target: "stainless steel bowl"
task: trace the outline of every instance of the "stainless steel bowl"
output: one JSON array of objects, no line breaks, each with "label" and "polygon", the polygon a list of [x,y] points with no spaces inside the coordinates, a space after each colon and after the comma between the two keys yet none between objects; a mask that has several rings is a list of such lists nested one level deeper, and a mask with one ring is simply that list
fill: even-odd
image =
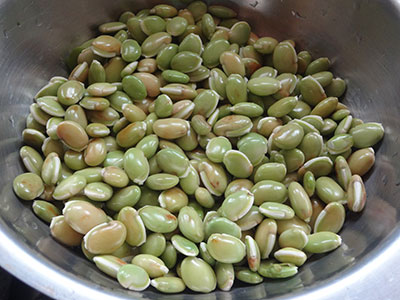
[{"label": "stainless steel bowl", "polygon": [[[400,240],[399,236],[400,148],[400,94],[399,73],[400,2],[395,0],[329,0],[325,1],[311,0],[236,0],[232,1],[214,1],[231,6],[240,12],[240,17],[246,19],[260,36],[269,35],[282,39],[295,39],[299,47],[312,51],[314,57],[327,56],[332,59],[334,73],[348,80],[348,88],[344,102],[351,108],[354,115],[365,120],[382,122],[386,130],[384,140],[378,147],[376,164],[367,181],[368,201],[365,211],[357,216],[350,214],[342,231],[343,243],[341,248],[329,254],[310,260],[295,277],[288,280],[269,281],[253,287],[238,285],[229,293],[218,291],[209,295],[186,294],[171,296],[167,299],[256,299],[277,297],[299,299],[398,299],[400,290]],[[117,282],[104,275],[80,255],[54,241],[49,235],[49,228],[32,214],[30,204],[18,200],[12,192],[12,179],[23,170],[17,152],[21,144],[21,134],[33,95],[53,75],[66,75],[63,60],[71,48],[92,36],[98,24],[115,18],[124,10],[136,10],[154,5],[156,1],[134,0],[84,0],[53,1],[47,0],[1,0],[0,5],[0,68],[2,76],[0,82],[0,196],[0,263],[2,267],[30,285],[56,299],[130,299],[134,298],[155,299],[168,298],[150,289],[142,293],[132,292],[121,289]],[[169,3],[180,5],[178,0]]]}]

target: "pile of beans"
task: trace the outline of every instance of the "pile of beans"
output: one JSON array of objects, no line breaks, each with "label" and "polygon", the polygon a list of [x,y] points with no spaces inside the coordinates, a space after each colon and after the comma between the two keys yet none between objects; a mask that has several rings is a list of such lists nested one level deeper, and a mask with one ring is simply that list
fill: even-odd
[{"label": "pile of beans", "polygon": [[374,146],[384,135],[383,125],[354,118],[346,105],[339,101],[346,89],[346,82],[330,73],[330,60],[324,57],[314,59],[308,51],[296,52],[294,40],[277,41],[274,37],[258,37],[247,22],[238,20],[236,12],[227,7],[194,1],[185,10],[162,4],[135,13],[123,12],[118,21],[99,25],[100,35],[73,49],[67,63],[72,70],[68,78],[54,76],[34,97],[22,136],[25,144],[20,150],[20,156],[27,172],[16,177],[13,186],[16,195],[23,200],[33,201],[33,212],[50,226],[50,233],[59,242],[72,247],[80,246],[85,256],[106,274],[117,279],[123,287],[140,292],[151,285],[162,293],[178,293],[187,289],[205,293],[218,289],[229,291],[236,280],[251,284],[295,275],[311,254],[332,251],[341,245],[340,231],[345,220],[346,210],[359,213],[365,206],[366,194],[362,176],[370,170],[375,160]]}]

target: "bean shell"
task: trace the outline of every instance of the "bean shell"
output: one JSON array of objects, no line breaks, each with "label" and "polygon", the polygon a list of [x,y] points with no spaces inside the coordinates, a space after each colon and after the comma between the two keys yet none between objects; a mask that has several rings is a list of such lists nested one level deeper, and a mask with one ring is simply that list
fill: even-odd
[{"label": "bean shell", "polygon": [[281,87],[281,83],[277,80],[273,78],[267,77],[256,77],[258,78],[253,78],[249,80],[248,84],[248,88],[250,92],[258,96],[266,96],[271,95],[277,92]]},{"label": "bean shell", "polygon": [[162,260],[152,255],[144,254],[139,254],[134,257],[131,262],[133,264],[143,268],[146,271],[150,278],[160,277],[163,276],[169,272],[168,268],[167,268]]},{"label": "bean shell", "polygon": [[315,222],[314,227],[314,232],[327,231],[333,232],[335,233],[339,232],[342,227],[345,220],[345,209],[342,204],[336,202],[332,202],[327,205],[319,214]]},{"label": "bean shell", "polygon": [[234,282],[235,274],[233,266],[231,263],[223,263],[217,262],[215,266],[215,270],[217,279],[217,284],[219,288],[220,289],[224,291],[229,291],[232,287]]},{"label": "bean shell", "polygon": [[227,116],[217,121],[213,129],[215,134],[219,136],[223,135],[227,137],[236,137],[244,135],[250,131],[253,125],[251,121],[248,117],[239,115],[233,115],[231,116]]},{"label": "bean shell", "polygon": [[147,94],[146,86],[144,84],[140,79],[135,76],[131,75],[127,75],[129,76],[125,76],[122,80],[122,85],[124,92],[125,92],[134,100],[138,100],[146,98]]},{"label": "bean shell", "polygon": [[227,197],[223,202],[218,211],[220,215],[229,219],[232,221],[236,221],[244,216],[250,209],[253,204],[254,200],[254,195],[250,191],[244,190],[246,191],[239,191],[232,194]]},{"label": "bean shell", "polygon": [[177,213],[178,212],[188,204],[188,197],[186,193],[180,189],[176,187],[173,188],[168,190],[163,191],[158,197],[158,201],[161,207],[164,208],[173,213]]},{"label": "bean shell", "polygon": [[[199,258],[195,257],[187,257],[182,261],[181,268],[181,276],[186,286],[190,289],[197,292],[207,293],[213,291],[216,287],[217,279],[216,281],[216,276],[212,268],[203,260]],[[197,274],[196,278],[192,274]]]},{"label": "bean shell", "polygon": [[260,267],[258,272],[264,277],[269,278],[286,278],[294,276],[298,271],[298,267],[292,264],[288,263],[273,263],[270,261],[266,261],[261,263]]},{"label": "bean shell", "polygon": [[230,44],[227,40],[221,39],[217,39],[219,40],[214,40],[209,42],[204,49],[202,56],[204,65],[209,68],[213,68],[217,66],[219,63],[219,59],[220,55],[228,49]]},{"label": "bean shell", "polygon": [[312,214],[312,207],[311,202],[308,195],[304,189],[300,184],[296,182],[291,182],[288,188],[288,192],[289,198],[291,205],[295,212],[298,217],[306,222],[309,222]]},{"label": "bean shell", "polygon": [[154,232],[165,233],[171,232],[175,230],[178,225],[178,221],[176,217],[168,211],[162,208],[154,206],[145,206],[139,210],[139,214],[143,221],[143,222],[148,229]]},{"label": "bean shell", "polygon": [[312,106],[315,106],[327,97],[323,88],[320,84],[314,77],[310,76],[305,76],[300,82],[300,91],[303,97],[303,100],[307,103]]},{"label": "bean shell", "polygon": [[264,217],[259,211],[259,208],[256,206],[252,206],[252,207],[248,212],[247,214],[237,221],[236,220],[236,224],[240,227],[242,231],[249,230],[256,227],[259,223],[261,223]]},{"label": "bean shell", "polygon": [[287,124],[283,126],[278,130],[275,133],[273,141],[275,145],[279,147],[280,149],[289,150],[297,147],[301,142],[304,136],[304,131],[302,127],[294,123],[290,124]]},{"label": "bean shell", "polygon": [[188,239],[180,235],[173,235],[171,239],[172,244],[177,251],[182,254],[186,256],[196,256],[199,254],[199,250],[195,243]]},{"label": "bean shell", "polygon": [[215,31],[216,27],[216,25],[213,18],[210,14],[207,13],[202,16],[201,25],[202,32],[207,39],[211,39],[212,36]]},{"label": "bean shell", "polygon": [[275,244],[277,233],[277,224],[275,220],[271,219],[264,219],[257,228],[254,238],[259,248],[261,256],[261,259],[265,259],[269,257]]},{"label": "bean shell", "polygon": [[119,258],[115,256],[111,255],[101,255],[93,257],[93,261],[99,269],[108,275],[112,277],[117,278],[117,274],[120,268],[124,265],[126,265],[126,262]]},{"label": "bean shell", "polygon": [[168,293],[166,294],[172,293],[176,293],[183,292],[186,288],[185,284],[181,278],[177,277],[173,277],[167,276],[169,277],[159,277],[152,280],[151,281],[151,285],[159,291],[163,293]]},{"label": "bean shell", "polygon": [[202,221],[196,212],[192,207],[184,207],[179,211],[178,220],[179,228],[182,234],[187,238],[192,241],[196,243],[202,242],[204,238],[203,223]]},{"label": "bean shell", "polygon": [[148,57],[152,57],[157,55],[167,44],[171,43],[172,39],[170,34],[165,32],[159,32],[151,35],[146,38],[141,45],[142,51],[143,56]]},{"label": "bean shell", "polygon": [[216,217],[211,219],[204,223],[205,238],[207,239],[214,233],[221,233],[228,234],[235,237],[240,238],[241,238],[241,228],[235,223],[224,217]]},{"label": "bean shell", "polygon": [[203,160],[199,165],[198,170],[201,180],[204,185],[209,191],[212,194],[218,196],[222,195],[225,190],[228,183],[227,175],[224,170],[221,166],[210,161]]},{"label": "bean shell", "polygon": [[336,177],[338,182],[344,190],[347,190],[350,179],[352,175],[352,172],[347,162],[344,157],[340,156],[338,156],[335,160],[335,169]]},{"label": "bean shell", "polygon": [[287,173],[287,170],[285,164],[272,162],[273,163],[265,163],[258,167],[254,175],[254,182],[257,183],[264,180],[271,180],[279,182],[282,182],[285,177]]},{"label": "bean shell", "polygon": [[309,239],[308,242],[305,247],[304,250],[311,253],[323,253],[331,251],[337,248],[341,245],[342,241],[341,237],[335,233],[322,231],[320,232],[309,235]]},{"label": "bean shell", "polygon": [[170,174],[164,173],[160,173],[158,174],[150,175],[147,180],[146,182],[146,186],[153,190],[164,190],[172,188],[178,184],[179,182],[179,177]]},{"label": "bean shell", "polygon": [[182,72],[183,73],[188,73],[192,72],[196,70],[201,66],[202,62],[202,58],[198,55],[192,52],[187,51],[184,51],[177,53],[172,59],[170,63],[171,69]]},{"label": "bean shell", "polygon": [[279,246],[282,248],[288,247],[295,248],[301,250],[304,248],[308,241],[308,236],[303,230],[296,228],[292,228],[282,232],[279,237]]},{"label": "bean shell", "polygon": [[254,47],[259,53],[264,54],[272,54],[278,42],[277,40],[271,37],[261,37],[263,38],[259,38],[254,44]]},{"label": "bean shell", "polygon": [[64,121],[59,123],[57,127],[57,136],[69,147],[74,150],[79,151],[83,150],[87,145],[89,141],[87,134],[83,128],[78,123],[70,121]]},{"label": "bean shell", "polygon": [[103,210],[97,208],[89,202],[77,200],[73,200],[66,203],[63,210],[63,214],[67,223],[76,231],[82,234],[86,234],[88,232],[94,227],[107,221],[107,217]]},{"label": "bean shell", "polygon": [[273,202],[265,202],[259,207],[259,211],[264,215],[269,218],[276,219],[290,219],[294,217],[294,213],[295,213],[292,208],[284,204]]},{"label": "bean shell", "polygon": [[177,252],[171,242],[167,242],[166,245],[166,247],[164,251],[161,256],[161,258],[165,264],[169,269],[172,269],[174,267],[175,267],[177,260]]},{"label": "bean shell", "polygon": [[245,76],[245,67],[243,62],[239,55],[233,52],[229,51],[226,51],[221,54],[219,59],[221,64],[224,71],[228,76],[232,74],[238,74],[242,76]]},{"label": "bean shell", "polygon": [[228,150],[225,154],[223,158],[223,162],[225,166],[229,173],[238,178],[246,178],[250,176],[253,171],[253,166],[247,156],[241,152],[236,150]]},{"label": "bean shell", "polygon": [[139,187],[135,185],[131,185],[126,187],[115,192],[110,200],[108,200],[106,204],[107,208],[108,208],[114,211],[119,211],[126,206],[134,206],[139,200],[141,195],[141,191]]},{"label": "bean shell", "polygon": [[123,165],[126,172],[129,178],[135,183],[141,185],[145,182],[149,175],[149,165],[148,161],[144,155],[143,151],[135,148],[131,148],[125,152],[124,157],[124,161]]},{"label": "bean shell", "polygon": [[101,182],[94,182],[86,185],[84,189],[84,195],[88,197],[90,200],[97,201],[107,201],[111,198],[113,194],[113,190],[111,186],[105,183]]},{"label": "bean shell", "polygon": [[145,254],[149,254],[158,257],[165,251],[166,247],[166,239],[164,235],[160,233],[152,233],[147,236],[145,243],[143,243],[140,247],[140,253]]},{"label": "bean shell", "polygon": [[84,159],[86,164],[90,166],[97,166],[101,164],[105,159],[107,154],[106,147],[104,139],[100,138],[95,138],[88,143],[87,147],[84,152]]},{"label": "bean shell", "polygon": [[53,196],[54,200],[64,200],[68,199],[77,194],[83,190],[87,183],[86,178],[81,175],[72,175],[67,178],[59,183],[54,191]]},{"label": "bean shell", "polygon": [[57,93],[57,98],[61,105],[69,106],[75,104],[83,97],[84,92],[84,88],[83,84],[75,80],[69,80],[61,85],[58,90]]},{"label": "bean shell", "polygon": [[277,202],[282,203],[286,200],[288,195],[287,192],[287,188],[282,183],[271,180],[263,180],[256,183],[251,189],[251,191],[254,195],[254,201],[255,205],[260,205],[264,202]]},{"label": "bean shell", "polygon": [[384,132],[383,126],[379,123],[374,123],[364,123],[352,128],[350,132],[354,140],[354,147],[359,148],[365,148],[373,146],[383,138]]},{"label": "bean shell", "polygon": [[258,284],[262,282],[263,280],[263,279],[259,274],[248,269],[239,269],[241,270],[237,270],[234,277],[243,282],[251,284]]},{"label": "bean shell", "polygon": [[297,55],[295,50],[293,46],[288,42],[283,42],[279,43],[274,49],[273,54],[273,62],[274,66],[278,71],[280,73],[291,73],[295,74],[297,70],[298,66],[297,59]]},{"label": "bean shell", "polygon": [[274,257],[279,261],[283,263],[289,263],[293,264],[297,266],[300,266],[304,264],[307,258],[307,255],[302,251],[295,248],[287,247],[286,248],[282,248],[277,251],[274,253]]},{"label": "bean shell", "polygon": [[119,269],[117,275],[118,282],[125,288],[136,291],[142,291],[146,289],[150,284],[150,279],[146,271],[142,268],[138,266],[131,264],[126,264]]},{"label": "bean shell", "polygon": [[358,175],[353,175],[350,180],[348,188],[347,197],[347,202],[348,208],[352,211],[356,212],[360,212],[364,208],[366,201],[366,193],[364,184],[362,178]]},{"label": "bean shell", "polygon": [[146,133],[147,125],[146,123],[142,121],[138,121],[138,122],[131,123],[120,131],[118,133],[116,137],[116,138],[118,145],[125,148],[129,148],[136,145],[145,135]]},{"label": "bean shell", "polygon": [[188,172],[189,165],[189,161],[186,156],[177,151],[173,149],[167,149],[163,149],[158,152],[156,156],[157,163],[161,170],[169,174],[175,175],[179,177],[184,177]]},{"label": "bean shell", "polygon": [[352,153],[350,157],[348,159],[348,165],[350,169],[352,174],[356,174],[360,176],[362,176],[366,174],[373,166],[375,162],[375,153],[373,149],[374,148],[365,148],[356,151]]},{"label": "bean shell", "polygon": [[65,111],[63,107],[57,102],[57,98],[53,96],[45,96],[40,98],[36,99],[36,101],[40,108],[42,110],[46,113],[52,116],[57,117],[62,117],[65,115]]},{"label": "bean shell", "polygon": [[160,4],[155,6],[148,12],[154,14],[155,14],[164,18],[170,18],[176,16],[177,12],[177,9],[174,7],[170,5],[164,4]]},{"label": "bean shell", "polygon": [[207,247],[211,255],[216,261],[224,263],[236,263],[240,261],[245,257],[246,253],[246,249],[244,243],[239,239],[235,237],[225,234],[221,234],[215,233],[210,236],[207,242]]},{"label": "bean shell", "polygon": [[345,193],[339,184],[331,178],[329,177],[322,176],[316,180],[316,192],[319,198],[326,203],[341,201],[345,200]]},{"label": "bean shell", "polygon": [[168,118],[166,119],[161,119],[154,122],[153,127],[154,133],[161,138],[170,139],[175,139],[183,136],[186,135],[186,134],[190,127],[188,122],[181,119],[173,118]]},{"label": "bean shell", "polygon": [[111,253],[121,247],[126,237],[126,228],[121,222],[117,221],[112,221],[108,223],[103,223],[96,226],[91,229],[84,237],[84,245],[86,249],[90,252],[94,254],[106,254]]},{"label": "bean shell", "polygon": [[50,230],[51,236],[57,240],[65,245],[73,247],[74,246],[79,246],[81,243],[83,235],[73,230],[64,219],[64,216],[60,215],[60,216],[53,217],[50,224]]},{"label": "bean shell", "polygon": [[325,71],[330,67],[330,63],[329,59],[325,57],[321,57],[321,58],[316,59],[309,64],[306,69],[305,74],[307,75],[311,75],[320,72]]}]

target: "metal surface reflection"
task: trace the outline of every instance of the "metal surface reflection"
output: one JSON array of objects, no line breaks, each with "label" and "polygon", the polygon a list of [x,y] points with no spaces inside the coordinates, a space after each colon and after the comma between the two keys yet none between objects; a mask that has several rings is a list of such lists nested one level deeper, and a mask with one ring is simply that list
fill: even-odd
[{"label": "metal surface reflection", "polygon": [[[399,210],[400,170],[399,150],[400,135],[399,106],[400,87],[397,76],[400,65],[398,58],[400,43],[397,38],[400,34],[400,6],[398,1],[351,1],[341,0],[317,1],[275,0],[217,1],[240,11],[240,17],[246,19],[260,36],[270,35],[280,39],[295,38],[299,49],[309,49],[315,57],[328,56],[333,62],[334,72],[349,81],[345,101],[355,116],[370,121],[382,122],[386,130],[386,136],[380,145],[374,170],[368,174],[367,186],[368,200],[365,211],[359,216],[349,214],[342,232],[343,246],[333,253],[310,259],[297,276],[288,280],[269,281],[250,287],[239,284],[229,293],[217,291],[210,295],[187,294],[168,296],[161,295],[153,289],[140,293],[122,290],[117,282],[104,275],[80,254],[57,243],[49,237],[49,228],[31,213],[30,204],[17,200],[11,188],[13,178],[23,170],[16,151],[21,145],[20,137],[33,95],[52,75],[66,75],[62,61],[71,48],[92,36],[97,24],[116,18],[124,10],[136,10],[154,5],[157,1],[132,0],[94,1],[2,0],[0,6],[0,66],[3,76],[1,81],[0,142],[0,265],[32,286],[57,299],[183,299],[259,299],[275,297],[297,299],[396,299],[400,289],[396,281],[400,276],[400,266]],[[180,6],[180,0],[164,1]]]}]

